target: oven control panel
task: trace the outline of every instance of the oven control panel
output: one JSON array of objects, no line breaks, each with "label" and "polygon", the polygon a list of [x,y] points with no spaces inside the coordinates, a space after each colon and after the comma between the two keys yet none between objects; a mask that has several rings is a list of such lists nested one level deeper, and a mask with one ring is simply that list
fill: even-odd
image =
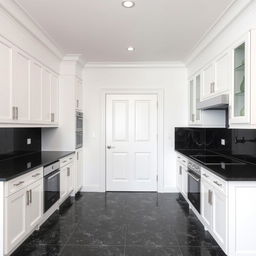
[{"label": "oven control panel", "polygon": [[193,171],[199,175],[201,174],[201,167],[197,164],[191,161],[188,161],[188,169],[192,170]]}]

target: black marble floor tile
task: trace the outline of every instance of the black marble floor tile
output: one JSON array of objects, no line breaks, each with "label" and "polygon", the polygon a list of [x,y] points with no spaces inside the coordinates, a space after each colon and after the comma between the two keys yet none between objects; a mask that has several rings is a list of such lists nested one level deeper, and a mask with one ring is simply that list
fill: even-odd
[{"label": "black marble floor tile", "polygon": [[85,246],[81,246],[75,245],[77,246],[72,245],[68,245],[66,246],[65,246],[62,252],[61,256],[124,256],[124,246],[118,246],[120,247],[114,246],[116,247],[111,246],[91,247]]},{"label": "black marble floor tile", "polygon": [[120,256],[126,255],[155,256],[223,256],[225,255],[209,233],[205,231],[203,226],[192,211],[189,208],[187,203],[180,194],[135,193],[82,193],[75,199],[66,201],[59,211],[55,212],[43,225],[40,230],[33,233],[13,255],[50,255],[54,256],[57,255]]},{"label": "black marble floor tile", "polygon": [[199,247],[181,247],[181,249],[183,256],[226,256],[226,254],[218,247],[214,247],[206,248],[203,246]]},{"label": "black marble floor tile", "polygon": [[183,256],[181,251],[179,247],[151,247],[131,246],[127,246],[125,249],[125,256]]}]

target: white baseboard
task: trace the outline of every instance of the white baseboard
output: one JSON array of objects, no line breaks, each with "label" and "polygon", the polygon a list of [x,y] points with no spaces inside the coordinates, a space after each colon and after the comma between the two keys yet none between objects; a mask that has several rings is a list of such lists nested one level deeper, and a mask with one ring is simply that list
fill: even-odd
[{"label": "white baseboard", "polygon": [[106,192],[102,190],[99,185],[86,185],[82,187],[81,192]]},{"label": "white baseboard", "polygon": [[164,187],[163,189],[158,191],[160,193],[178,193],[178,191],[176,187]]}]

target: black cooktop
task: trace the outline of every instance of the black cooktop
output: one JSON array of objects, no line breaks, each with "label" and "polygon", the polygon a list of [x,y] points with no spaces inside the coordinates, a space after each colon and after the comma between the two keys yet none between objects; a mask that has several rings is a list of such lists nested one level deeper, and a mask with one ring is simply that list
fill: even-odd
[{"label": "black cooktop", "polygon": [[224,156],[216,155],[191,155],[191,159],[192,158],[204,164],[209,165],[218,165],[222,164],[231,165],[241,165],[245,164],[241,162],[240,161],[229,158]]}]

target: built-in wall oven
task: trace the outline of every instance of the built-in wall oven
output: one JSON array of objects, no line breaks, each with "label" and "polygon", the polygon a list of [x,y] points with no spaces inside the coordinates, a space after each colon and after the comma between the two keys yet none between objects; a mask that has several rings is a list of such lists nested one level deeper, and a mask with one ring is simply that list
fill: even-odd
[{"label": "built-in wall oven", "polygon": [[44,212],[45,212],[53,206],[60,198],[60,166],[59,161],[57,161],[45,167],[44,168]]},{"label": "built-in wall oven", "polygon": [[83,113],[78,111],[76,113],[76,149],[83,147]]},{"label": "built-in wall oven", "polygon": [[200,186],[201,174],[200,166],[195,163],[191,161],[189,161],[188,164],[188,198],[191,203],[200,214],[200,196],[201,190]]}]

